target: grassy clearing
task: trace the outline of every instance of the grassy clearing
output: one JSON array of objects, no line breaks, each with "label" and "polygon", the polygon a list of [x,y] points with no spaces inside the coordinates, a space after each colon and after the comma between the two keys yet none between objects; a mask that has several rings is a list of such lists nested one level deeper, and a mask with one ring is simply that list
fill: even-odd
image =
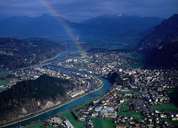
[{"label": "grassy clearing", "polygon": [[7,72],[1,71],[0,72],[0,87],[1,85],[5,85],[9,82],[6,80],[4,80],[4,77],[5,79],[8,74]]},{"label": "grassy clearing", "polygon": [[171,124],[176,128],[178,127],[178,120],[165,119],[163,120],[166,121],[170,124]]},{"label": "grassy clearing", "polygon": [[75,128],[84,128],[84,123],[80,121],[79,122],[71,112],[67,111],[66,113],[65,111],[62,115],[62,116],[70,121]]},{"label": "grassy clearing", "polygon": [[113,120],[111,119],[103,119],[95,118],[93,119],[92,119],[94,126],[94,128],[116,128],[116,126]]},{"label": "grassy clearing", "polygon": [[157,110],[161,112],[178,112],[178,108],[173,104],[158,104],[160,105],[156,105],[153,107],[156,111]]},{"label": "grassy clearing", "polygon": [[0,80],[0,86],[3,85],[7,85],[8,82],[5,80]]},{"label": "grassy clearing", "polygon": [[173,120],[169,121],[170,123],[177,127],[178,127],[178,121],[171,121]]},{"label": "grassy clearing", "polygon": [[130,111],[129,108],[128,103],[124,102],[126,103],[123,103],[120,107],[118,111],[118,115],[120,116],[129,117],[133,117],[135,120],[140,121],[144,118],[143,117],[141,113],[140,112]]}]

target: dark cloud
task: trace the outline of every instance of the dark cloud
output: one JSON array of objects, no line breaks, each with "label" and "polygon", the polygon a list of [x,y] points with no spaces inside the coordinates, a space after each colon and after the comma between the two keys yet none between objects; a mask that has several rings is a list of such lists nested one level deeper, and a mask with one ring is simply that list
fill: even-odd
[{"label": "dark cloud", "polygon": [[[178,0],[48,0],[53,4],[53,8],[56,8],[60,13],[64,15],[64,17],[67,17],[71,19],[85,19],[87,18],[105,14],[121,14],[134,15],[147,16],[151,16],[166,17],[178,12]],[[34,16],[50,13],[44,4],[44,0],[1,0],[0,3],[0,15],[17,16],[19,15]]]}]

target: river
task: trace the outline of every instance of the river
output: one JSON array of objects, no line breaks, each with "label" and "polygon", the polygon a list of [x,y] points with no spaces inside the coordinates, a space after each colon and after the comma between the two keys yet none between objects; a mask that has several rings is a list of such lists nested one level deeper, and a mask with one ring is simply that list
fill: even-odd
[{"label": "river", "polygon": [[[24,126],[29,124],[34,121],[38,121],[38,120],[42,121],[54,116],[58,113],[73,109],[74,108],[81,105],[85,104],[91,101],[101,97],[105,95],[111,89],[111,85],[109,81],[103,78],[99,78],[103,81],[103,86],[101,88],[97,89],[94,91],[90,92],[86,95],[80,97],[71,101],[66,103],[67,104],[60,105],[50,110],[39,113],[35,115],[28,116],[24,118],[18,122],[8,123],[10,124],[6,125],[6,128],[19,128],[19,126]],[[61,61],[69,57],[77,55],[79,53],[71,51],[69,52],[70,51],[65,51],[57,55],[58,56],[54,58],[59,60],[60,61]],[[61,68],[58,67],[57,69],[56,66],[54,70],[58,70],[64,72],[65,69],[65,73],[70,73],[72,72],[68,72],[69,69]],[[2,127],[1,125],[0,128]]]},{"label": "river", "polygon": [[102,88],[99,89],[95,91],[93,91],[84,96],[82,96],[65,104],[61,106],[61,105],[58,107],[54,107],[56,108],[47,112],[44,112],[36,116],[29,118],[19,122],[18,124],[17,122],[13,124],[13,123],[10,125],[6,127],[9,128],[19,128],[19,126],[23,126],[32,123],[30,122],[41,120],[39,121],[45,120],[51,117],[56,115],[58,113],[63,112],[67,110],[70,110],[76,107],[87,103],[100,97],[105,95],[111,88],[111,85],[109,81],[103,78],[99,78],[103,81],[103,84]]}]

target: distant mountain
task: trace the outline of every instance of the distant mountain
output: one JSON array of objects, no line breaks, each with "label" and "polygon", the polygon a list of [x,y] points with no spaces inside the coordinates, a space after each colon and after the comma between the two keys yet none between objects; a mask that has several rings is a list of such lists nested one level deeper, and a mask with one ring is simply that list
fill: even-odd
[{"label": "distant mountain", "polygon": [[[63,37],[68,38],[65,36],[67,36],[62,25],[60,23],[57,18],[52,16],[47,15],[43,15],[39,17],[13,17],[2,20],[0,20],[0,36],[3,37],[7,37],[24,38],[39,37],[43,38],[58,39]],[[60,19],[63,20],[65,22],[70,24],[70,22],[64,19]]]},{"label": "distant mountain", "polygon": [[141,38],[148,30],[157,25],[163,20],[159,18],[146,17],[128,16],[106,15],[104,15],[104,16],[100,16],[83,22],[77,27],[80,29],[77,29],[80,36],[80,39],[85,41],[89,41],[94,44],[92,45],[98,44],[98,47],[102,47],[105,45],[102,43],[107,43],[106,48],[114,46],[119,45],[122,47],[126,47],[126,48],[130,47],[133,48],[138,42]]},{"label": "distant mountain", "polygon": [[0,38],[0,67],[3,68],[15,69],[18,68],[33,65],[31,64],[36,64],[39,62],[51,57],[55,56],[56,54],[64,49],[65,48],[61,45],[45,39],[29,39],[23,40],[12,38]]},{"label": "distant mountain", "polygon": [[155,27],[153,27],[155,28],[141,40],[141,46],[139,46],[139,50],[143,52],[145,56],[146,60],[145,62],[146,66],[149,66],[167,68],[178,67],[178,14],[176,14],[165,20],[159,25]]},{"label": "distant mountain", "polygon": [[131,43],[134,47],[138,40],[142,37],[145,32],[161,22],[163,20],[159,18],[152,18],[132,16],[127,16],[107,15],[101,16],[84,21],[80,23],[74,23],[69,21],[65,19],[61,19],[47,15],[42,15],[44,16],[36,17],[15,17],[9,18],[2,20],[0,20],[0,36],[3,37],[13,37],[26,38],[37,37],[48,38],[54,40],[60,40],[65,39],[65,40],[70,38],[64,29],[64,24],[61,24],[60,20],[63,20],[68,26],[75,34],[75,35],[79,37],[81,41],[86,42],[85,47],[103,47],[108,48],[108,46],[119,47],[117,46],[124,47],[129,47]]}]

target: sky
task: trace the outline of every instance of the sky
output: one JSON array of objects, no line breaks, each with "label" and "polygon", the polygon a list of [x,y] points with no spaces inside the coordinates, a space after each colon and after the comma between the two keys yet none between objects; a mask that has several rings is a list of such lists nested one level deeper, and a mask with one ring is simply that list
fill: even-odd
[{"label": "sky", "polygon": [[[148,17],[163,17],[165,18],[170,16],[176,13],[178,13],[178,0],[47,0],[50,1],[53,6],[52,7],[64,17],[71,20],[77,20],[75,21],[83,20],[101,15],[107,15],[114,14],[118,15],[122,14],[129,15],[134,15]],[[0,15],[1,17],[12,16],[39,16],[45,14],[51,14],[48,7],[45,4],[45,0],[0,0]]]}]

